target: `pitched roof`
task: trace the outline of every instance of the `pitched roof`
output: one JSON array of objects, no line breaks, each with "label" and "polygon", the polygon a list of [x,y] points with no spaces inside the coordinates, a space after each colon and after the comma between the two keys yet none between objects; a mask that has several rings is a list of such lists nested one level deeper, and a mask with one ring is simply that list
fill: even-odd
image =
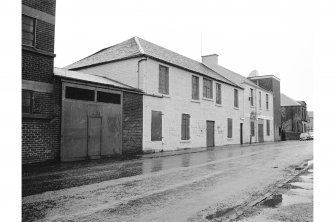
[{"label": "pitched roof", "polygon": [[121,88],[138,91],[140,91],[139,89],[135,88],[115,80],[105,77],[98,76],[90,74],[88,74],[76,71],[72,71],[55,67],[54,70],[54,75],[61,77],[68,78],[72,79],[85,81],[102,84],[108,85],[116,87]]},{"label": "pitched roof", "polygon": [[282,93],[281,94],[281,106],[302,106],[302,105],[293,99]]},{"label": "pitched roof", "polygon": [[199,62],[167,49],[147,41],[137,37],[132,38],[118,44],[101,50],[83,59],[76,62],[63,68],[73,70],[78,70],[87,67],[91,66],[124,59],[137,57],[144,56],[168,63],[187,70],[219,80],[233,86],[241,87],[228,79],[212,70],[203,64]]},{"label": "pitched roof", "polygon": [[226,68],[219,65],[213,64],[204,64],[216,72],[220,74],[226,78],[230,80],[241,87],[243,87],[242,83],[246,83],[254,87],[258,87],[255,83],[245,77]]}]

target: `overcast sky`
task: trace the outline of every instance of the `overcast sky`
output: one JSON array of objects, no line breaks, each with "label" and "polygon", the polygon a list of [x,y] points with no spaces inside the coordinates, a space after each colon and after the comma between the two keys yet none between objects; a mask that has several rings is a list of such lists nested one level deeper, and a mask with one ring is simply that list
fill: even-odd
[{"label": "overcast sky", "polygon": [[313,6],[309,0],[302,1],[282,0],[278,1],[264,0],[243,1],[235,0],[202,1],[174,0],[159,1],[155,0],[97,0],[93,1],[83,0],[67,0],[65,1],[57,1],[55,48],[56,57],[55,62],[55,67],[63,67],[81,59],[99,50],[116,44],[135,36],[142,38],[195,60],[201,61],[201,50],[203,55],[215,53],[219,55],[219,64],[244,76],[248,76],[251,71],[258,70],[260,75],[274,75],[281,79],[281,92],[296,100],[306,100],[308,110],[313,110]]}]

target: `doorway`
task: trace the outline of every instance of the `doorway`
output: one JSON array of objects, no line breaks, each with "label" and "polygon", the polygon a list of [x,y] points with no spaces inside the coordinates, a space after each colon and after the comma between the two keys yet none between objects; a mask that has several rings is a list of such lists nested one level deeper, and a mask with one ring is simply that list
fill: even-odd
[{"label": "doorway", "polygon": [[214,139],[214,128],[215,122],[213,121],[207,121],[207,147],[213,147],[215,146]]},{"label": "doorway", "polygon": [[264,143],[264,135],[263,124],[258,124],[258,142],[262,143],[263,141]]},{"label": "doorway", "polygon": [[100,117],[88,117],[88,149],[87,153],[89,158],[93,158],[94,159],[100,157],[101,153],[101,122],[102,118]]}]

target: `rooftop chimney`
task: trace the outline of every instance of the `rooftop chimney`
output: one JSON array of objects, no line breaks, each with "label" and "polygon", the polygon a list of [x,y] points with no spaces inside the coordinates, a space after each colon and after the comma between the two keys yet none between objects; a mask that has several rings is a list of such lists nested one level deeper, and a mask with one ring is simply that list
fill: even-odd
[{"label": "rooftop chimney", "polygon": [[212,54],[208,55],[202,56],[202,63],[207,64],[211,64],[218,65],[218,55],[216,54]]}]

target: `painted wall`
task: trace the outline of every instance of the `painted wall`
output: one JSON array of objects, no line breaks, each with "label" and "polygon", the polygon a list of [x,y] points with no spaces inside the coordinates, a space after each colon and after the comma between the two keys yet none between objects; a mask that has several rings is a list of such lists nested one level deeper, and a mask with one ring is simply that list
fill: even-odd
[{"label": "painted wall", "polygon": [[[169,67],[169,95],[165,95],[164,98],[160,98],[152,96],[144,96],[143,101],[143,120],[144,124],[143,129],[143,147],[144,151],[149,150],[153,150],[157,151],[164,150],[171,150],[194,147],[206,147],[206,120],[215,121],[215,146],[240,143],[240,118],[243,114],[242,109],[243,102],[242,97],[243,90],[239,90],[239,109],[234,108],[234,87],[225,84],[221,84],[222,98],[222,105],[216,104],[215,81],[213,81],[213,99],[203,98],[203,77],[199,76],[199,90],[200,100],[196,101],[192,100],[192,77],[193,73],[149,59],[146,61],[145,86],[144,91],[148,94],[152,94],[158,96],[163,96],[158,92],[159,80],[159,64]],[[162,120],[162,141],[151,141],[151,110],[160,111],[163,113]],[[181,121],[183,113],[190,115],[190,140],[186,141],[181,141]],[[227,118],[233,118],[233,134],[232,138],[227,138]]]}]

